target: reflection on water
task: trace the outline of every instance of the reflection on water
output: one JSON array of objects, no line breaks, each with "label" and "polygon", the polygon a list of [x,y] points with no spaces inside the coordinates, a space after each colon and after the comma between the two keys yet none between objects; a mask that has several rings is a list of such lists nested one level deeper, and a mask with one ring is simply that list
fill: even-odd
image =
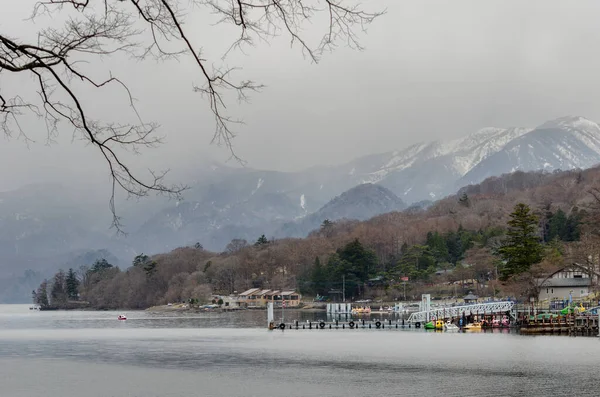
[{"label": "reflection on water", "polygon": [[[0,380],[2,396],[20,397],[41,395],[70,397],[131,396],[149,397],[184,396],[304,396],[411,396],[435,393],[451,396],[597,396],[600,384],[596,373],[600,360],[598,338],[530,337],[499,333],[448,333],[419,330],[306,330],[266,331],[265,312],[187,314],[128,312],[127,322],[116,321],[117,312],[29,312],[28,307],[0,306]],[[321,314],[295,312],[299,320],[317,320]]]}]

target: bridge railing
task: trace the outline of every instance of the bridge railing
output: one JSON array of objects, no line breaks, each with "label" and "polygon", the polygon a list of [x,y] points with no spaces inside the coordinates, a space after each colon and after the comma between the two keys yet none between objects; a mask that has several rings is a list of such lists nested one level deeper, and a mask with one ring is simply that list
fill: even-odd
[{"label": "bridge railing", "polygon": [[[448,318],[452,317],[457,318],[463,315],[476,314],[497,314],[509,312],[512,312],[514,307],[514,302],[510,301],[501,301],[497,302],[480,303],[458,306],[451,306],[433,309],[429,310],[429,319],[436,318]],[[411,314],[408,320],[409,323],[423,322],[427,320],[427,311],[420,311]]]}]

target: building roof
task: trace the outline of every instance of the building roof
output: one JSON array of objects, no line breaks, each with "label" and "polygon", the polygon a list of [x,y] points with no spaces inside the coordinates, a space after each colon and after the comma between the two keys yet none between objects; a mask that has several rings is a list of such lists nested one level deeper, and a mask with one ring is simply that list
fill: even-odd
[{"label": "building roof", "polygon": [[478,296],[475,295],[471,293],[470,293],[463,298],[465,300],[474,300],[478,299]]},{"label": "building roof", "polygon": [[259,291],[259,288],[253,288],[238,294],[241,296],[247,296],[251,295],[256,292]]},{"label": "building roof", "polygon": [[548,275],[549,276],[546,278],[550,278],[559,273],[568,270],[573,270],[574,272],[574,268],[576,268],[580,271],[590,276],[590,277],[594,276],[600,278],[600,273],[598,273],[594,267],[588,266],[574,262],[568,265],[561,268]]},{"label": "building roof", "polygon": [[539,285],[543,288],[552,287],[586,287],[590,286],[591,282],[591,278],[548,278]]},{"label": "building roof", "polygon": [[288,291],[283,291],[282,290],[281,295],[289,296],[287,295],[294,295],[292,294],[296,295],[297,294],[296,291],[292,290],[286,290]]},{"label": "building roof", "polygon": [[280,293],[280,291],[276,290],[268,290],[270,291],[265,294],[265,295],[270,296],[279,295]]},{"label": "building roof", "polygon": [[259,295],[268,295],[271,290],[269,289],[265,289],[261,291],[255,294]]}]

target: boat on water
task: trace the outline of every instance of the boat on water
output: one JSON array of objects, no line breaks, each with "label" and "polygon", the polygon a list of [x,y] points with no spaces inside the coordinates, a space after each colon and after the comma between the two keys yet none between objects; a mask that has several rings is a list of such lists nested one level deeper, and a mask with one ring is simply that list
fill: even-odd
[{"label": "boat on water", "polygon": [[444,328],[444,321],[439,319],[435,322],[435,328],[438,330],[443,330]]},{"label": "boat on water", "polygon": [[357,307],[359,308],[354,308],[351,310],[351,314],[356,314],[354,315],[361,314],[370,314],[371,312],[371,308],[369,307]]},{"label": "boat on water", "polygon": [[118,317],[118,320],[127,320],[127,319],[126,315],[122,314],[121,313]]},{"label": "boat on water", "polygon": [[481,330],[482,328],[482,326],[480,322],[475,322],[473,323],[467,324],[464,328],[464,329],[469,330]]},{"label": "boat on water", "polygon": [[459,330],[459,327],[455,324],[451,323],[450,321],[446,321],[446,323],[444,323],[444,329],[447,331],[454,331]]},{"label": "boat on water", "polygon": [[436,327],[434,322],[432,321],[428,322],[424,325],[425,330],[426,329],[435,329],[435,327]]}]

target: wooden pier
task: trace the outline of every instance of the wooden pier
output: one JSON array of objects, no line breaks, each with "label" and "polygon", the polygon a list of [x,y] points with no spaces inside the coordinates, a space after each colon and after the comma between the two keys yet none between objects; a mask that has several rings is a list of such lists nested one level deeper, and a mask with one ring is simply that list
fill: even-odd
[{"label": "wooden pier", "polygon": [[522,317],[517,324],[520,326],[520,333],[524,335],[541,334],[558,334],[576,336],[599,336],[599,327],[598,329],[599,320],[598,316],[570,314],[567,315],[552,315],[539,317],[527,316]]}]

